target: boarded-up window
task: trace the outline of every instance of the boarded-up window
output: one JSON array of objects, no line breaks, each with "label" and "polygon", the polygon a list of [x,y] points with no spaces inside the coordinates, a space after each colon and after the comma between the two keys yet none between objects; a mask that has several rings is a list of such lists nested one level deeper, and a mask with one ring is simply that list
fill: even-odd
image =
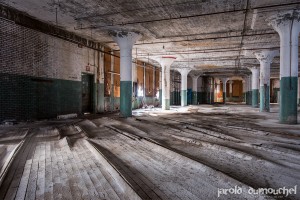
[{"label": "boarded-up window", "polygon": [[114,97],[120,97],[120,74],[119,76],[120,72],[120,61],[119,54],[120,56],[119,52],[114,52],[114,55],[116,55],[114,58],[114,70],[113,70],[116,74],[112,75],[114,76]]},{"label": "boarded-up window", "polygon": [[110,53],[110,49],[108,48],[104,48],[104,51],[107,52],[109,52],[104,54],[104,91],[105,89],[104,94],[106,96],[110,96],[111,94],[111,72],[110,74],[111,68],[111,55],[109,54],[107,54]]},{"label": "boarded-up window", "polygon": [[147,66],[146,70],[145,79],[145,96],[148,97],[153,97],[153,77],[154,79],[153,72],[153,67],[151,66]]},{"label": "boarded-up window", "polygon": [[242,96],[243,90],[243,88],[242,81],[238,80],[235,80],[233,83],[233,88],[232,92],[233,92],[232,96],[237,97],[238,97]]}]

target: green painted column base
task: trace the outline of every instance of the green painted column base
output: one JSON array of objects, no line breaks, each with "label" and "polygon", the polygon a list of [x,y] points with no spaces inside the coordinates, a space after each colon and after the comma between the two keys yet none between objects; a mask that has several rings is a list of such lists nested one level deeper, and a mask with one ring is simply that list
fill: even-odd
[{"label": "green painted column base", "polygon": [[162,90],[160,88],[159,93],[159,104],[161,107],[162,103]]},{"label": "green painted column base", "polygon": [[280,123],[289,124],[297,124],[297,85],[298,77],[282,77],[280,81],[280,115],[279,117]]},{"label": "green painted column base", "polygon": [[226,94],[227,93],[223,92],[223,103],[226,104]]},{"label": "green painted column base", "polygon": [[270,110],[270,86],[266,85],[260,87],[260,112],[269,112]]},{"label": "green painted column base", "polygon": [[193,94],[192,99],[192,103],[193,105],[197,105],[198,103],[198,95],[196,91],[193,91],[192,94]]},{"label": "green painted column base", "polygon": [[170,110],[170,99],[163,99],[164,103],[164,107],[163,105],[162,108],[164,110]]},{"label": "green painted column base", "polygon": [[257,108],[259,107],[258,99],[259,91],[258,89],[253,89],[252,92],[252,107]]},{"label": "green painted column base", "polygon": [[121,116],[126,117],[131,117],[132,115],[132,81],[121,81],[120,84],[120,112]]},{"label": "green painted column base", "polygon": [[187,90],[181,90],[181,106],[187,106]]}]

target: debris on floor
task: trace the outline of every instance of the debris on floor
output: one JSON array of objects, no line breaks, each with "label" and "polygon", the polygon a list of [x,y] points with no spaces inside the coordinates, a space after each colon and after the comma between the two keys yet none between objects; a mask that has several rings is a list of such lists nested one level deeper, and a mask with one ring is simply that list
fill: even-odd
[{"label": "debris on floor", "polygon": [[[87,119],[72,119],[34,122],[12,126],[4,126],[0,131],[1,184],[0,189],[0,199],[218,199],[270,199],[283,197],[287,199],[300,199],[300,194],[298,186],[300,178],[300,140],[299,125],[286,125],[276,126],[275,117],[276,113],[265,113],[253,112],[245,106],[235,106],[235,110],[230,105],[217,107],[209,106],[190,106],[180,109],[176,107],[167,112],[162,112],[157,108],[135,110],[136,116],[129,118],[121,118],[115,114],[94,116]],[[274,191],[284,187],[292,190],[287,196],[277,194]],[[263,194],[263,189],[272,188]]]}]

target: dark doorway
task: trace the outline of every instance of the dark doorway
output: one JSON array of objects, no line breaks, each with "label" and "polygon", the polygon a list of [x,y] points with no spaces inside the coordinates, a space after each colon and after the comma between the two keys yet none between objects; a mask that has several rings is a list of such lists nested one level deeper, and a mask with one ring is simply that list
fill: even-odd
[{"label": "dark doorway", "polygon": [[192,89],[187,89],[187,104],[190,105],[192,104]]},{"label": "dark doorway", "polygon": [[84,113],[88,112],[92,112],[92,101],[93,79],[93,75],[86,74],[82,74],[82,112]]}]

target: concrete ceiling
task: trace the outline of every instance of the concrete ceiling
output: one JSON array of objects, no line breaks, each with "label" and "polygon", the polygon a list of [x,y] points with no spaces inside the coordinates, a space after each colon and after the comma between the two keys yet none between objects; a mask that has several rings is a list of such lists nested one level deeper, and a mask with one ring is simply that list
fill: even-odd
[{"label": "concrete ceiling", "polygon": [[[142,0],[26,0],[2,0],[3,4],[25,12],[38,19],[102,43],[115,50],[119,49],[107,32],[111,30],[138,31],[144,36],[135,44],[132,57],[147,61],[153,61],[157,56],[168,55],[177,56],[176,65],[190,65],[203,72],[221,75],[234,75],[250,73],[246,66],[259,65],[258,61],[253,54],[254,51],[262,49],[279,49],[279,36],[266,21],[268,17],[281,11],[300,8],[300,0]],[[273,62],[271,70],[272,76],[279,76],[279,58],[277,57]]]}]

